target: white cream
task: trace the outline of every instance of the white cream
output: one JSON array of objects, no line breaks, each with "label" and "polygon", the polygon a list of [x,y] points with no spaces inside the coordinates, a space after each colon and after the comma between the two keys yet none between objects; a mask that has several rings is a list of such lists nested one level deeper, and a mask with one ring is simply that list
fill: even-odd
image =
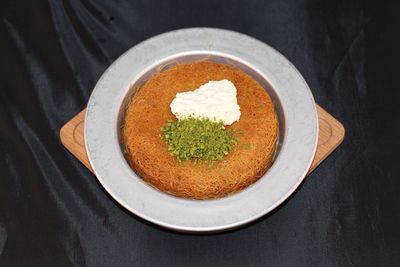
[{"label": "white cream", "polygon": [[210,81],[207,83],[192,91],[177,93],[175,99],[171,102],[170,107],[173,114],[179,119],[190,116],[199,117],[206,117],[215,120],[221,120],[226,125],[230,125],[236,121],[239,121],[241,115],[240,108],[237,102],[237,92],[236,88],[232,82],[227,80],[222,80],[218,81]]}]

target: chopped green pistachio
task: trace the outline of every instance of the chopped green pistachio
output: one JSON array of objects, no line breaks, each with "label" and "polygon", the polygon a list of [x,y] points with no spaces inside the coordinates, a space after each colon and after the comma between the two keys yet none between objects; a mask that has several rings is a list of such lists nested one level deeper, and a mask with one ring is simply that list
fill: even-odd
[{"label": "chopped green pistachio", "polygon": [[249,143],[245,143],[247,144],[243,144],[243,148],[247,150],[249,150],[253,149],[254,145]]},{"label": "chopped green pistachio", "polygon": [[221,160],[231,151],[238,140],[235,136],[235,131],[231,129],[226,129],[221,121],[214,121],[207,118],[186,117],[177,121],[169,121],[161,128],[163,140],[167,143],[170,154],[176,157],[179,161],[194,160],[195,162],[200,161],[207,161],[210,163],[217,160]]}]

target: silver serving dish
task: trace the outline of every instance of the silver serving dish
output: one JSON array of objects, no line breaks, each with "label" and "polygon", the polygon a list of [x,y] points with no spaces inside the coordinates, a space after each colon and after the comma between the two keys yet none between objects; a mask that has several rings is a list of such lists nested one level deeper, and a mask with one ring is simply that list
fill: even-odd
[{"label": "silver serving dish", "polygon": [[[275,50],[262,42],[242,34],[226,30],[206,28],[193,28],[174,31],[156,36],[137,45],[126,52],[111,65],[99,80],[90,98],[85,119],[85,133],[86,147],[91,165],[99,181],[111,196],[129,211],[151,222],[174,230],[190,232],[207,232],[220,231],[237,227],[253,221],[271,211],[291,195],[303,180],[310,166],[316,150],[318,134],[318,120],[314,99],[306,83],[300,74],[288,60]],[[162,192],[145,183],[131,168],[125,158],[121,134],[125,108],[127,101],[135,92],[153,73],[161,68],[167,68],[177,63],[187,62],[203,59],[230,64],[243,70],[261,83],[273,99],[280,124],[280,133],[276,157],[272,166],[262,178],[242,191],[226,197],[214,200],[193,200],[175,197]]]}]

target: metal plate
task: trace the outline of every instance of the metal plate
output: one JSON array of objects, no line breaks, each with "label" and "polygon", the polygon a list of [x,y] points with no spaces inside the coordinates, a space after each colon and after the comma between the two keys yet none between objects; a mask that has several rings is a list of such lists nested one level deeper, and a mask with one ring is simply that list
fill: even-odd
[{"label": "metal plate", "polygon": [[[190,232],[213,232],[234,228],[250,222],[270,212],[292,194],[304,178],[315,154],[318,134],[318,122],[315,102],[305,81],[292,64],[278,52],[262,42],[242,34],[225,30],[206,28],[193,28],[169,32],[149,39],[130,49],[113,63],[99,80],[90,98],[85,121],[85,139],[89,160],[98,179],[107,192],[124,207],[135,214],[151,222],[174,230]],[[127,96],[133,94],[132,85],[140,83],[157,67],[176,60],[181,61],[211,54],[213,59],[233,62],[261,82],[274,100],[280,123],[280,150],[273,165],[261,179],[241,192],[220,199],[203,201],[179,198],[163,193],[146,184],[130,167],[124,158],[119,139],[119,130],[123,116],[121,115]]]}]

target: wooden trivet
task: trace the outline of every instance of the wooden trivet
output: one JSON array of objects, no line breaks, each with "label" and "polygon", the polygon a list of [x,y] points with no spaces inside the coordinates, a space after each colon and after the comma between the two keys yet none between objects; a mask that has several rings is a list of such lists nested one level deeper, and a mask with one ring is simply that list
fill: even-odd
[{"label": "wooden trivet", "polygon": [[[343,125],[321,107],[317,105],[317,109],[319,120],[319,136],[317,150],[313,161],[308,173],[312,172],[320,163],[340,145],[344,138],[345,132]],[[60,137],[63,144],[67,149],[91,171],[93,172],[86,153],[84,138],[84,127],[85,109],[78,114],[61,128],[60,133]]]}]

